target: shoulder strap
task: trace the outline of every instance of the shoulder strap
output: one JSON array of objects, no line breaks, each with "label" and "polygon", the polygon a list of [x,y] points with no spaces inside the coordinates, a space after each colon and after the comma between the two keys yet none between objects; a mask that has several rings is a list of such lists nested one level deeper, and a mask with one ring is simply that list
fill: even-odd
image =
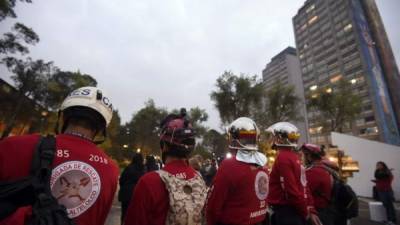
[{"label": "shoulder strap", "polygon": [[339,180],[340,181],[339,175],[334,170],[330,168],[325,165],[313,165],[313,167],[322,168],[328,172],[329,172],[329,173],[335,180]]},{"label": "shoulder strap", "polygon": [[31,167],[32,185],[36,200],[32,207],[32,217],[30,222],[29,220],[29,225],[75,225],[74,221],[68,217],[66,209],[64,206],[59,204],[52,194],[50,185],[50,181],[52,170],[52,164],[54,159],[56,148],[56,141],[55,136],[49,135],[45,137],[42,137],[37,146],[33,158]]},{"label": "shoulder strap", "polygon": [[52,170],[51,166],[54,159],[55,152],[56,146],[56,141],[54,136],[50,135],[41,138],[38,143],[35,150],[31,166],[30,173],[33,178],[33,187],[36,194],[43,192],[51,193],[50,186],[50,179]]}]

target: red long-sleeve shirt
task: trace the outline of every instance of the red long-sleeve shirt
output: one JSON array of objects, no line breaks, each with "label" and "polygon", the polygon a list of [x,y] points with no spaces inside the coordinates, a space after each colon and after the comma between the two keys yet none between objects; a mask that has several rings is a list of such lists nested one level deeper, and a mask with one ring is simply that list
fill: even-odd
[{"label": "red long-sleeve shirt", "polygon": [[326,208],[329,204],[331,198],[332,192],[333,178],[327,170],[323,168],[324,165],[320,162],[318,162],[306,170],[307,183],[313,198],[314,206],[317,208]]},{"label": "red long-sleeve shirt", "polygon": [[[89,141],[75,136],[61,134],[56,137],[56,148],[51,179],[50,183],[53,196],[62,204],[66,206],[69,217],[74,219],[77,225],[104,224],[112,203],[114,195],[116,190],[118,178],[118,168],[114,162],[102,151]],[[8,138],[0,142],[0,181],[9,181],[27,176],[28,177],[35,148],[39,139],[40,135],[27,135]],[[31,207],[20,207],[14,214],[0,222],[0,225],[15,225],[26,224],[26,220],[31,216]]]},{"label": "red long-sleeve shirt", "polygon": [[270,178],[268,200],[268,204],[275,205],[285,205],[294,207],[300,215],[306,219],[310,212],[316,213],[313,207],[312,198],[307,187],[307,181],[304,167],[302,166],[299,155],[295,152],[289,149],[280,149],[270,174]]},{"label": "red long-sleeve shirt", "polygon": [[[134,190],[131,202],[127,210],[125,222],[125,225],[165,225],[167,215],[169,208],[169,201],[168,192],[159,174],[153,171],[146,174],[140,178]],[[169,173],[181,178],[190,179],[194,177],[197,172],[185,162],[181,160],[175,160],[165,165],[163,169]]]},{"label": "red long-sleeve shirt", "polygon": [[205,209],[207,222],[208,225],[213,225],[217,223],[227,224],[244,225],[254,224],[263,221],[266,215],[267,209],[266,199],[268,194],[268,183],[269,181],[268,172],[265,168],[259,167],[255,167],[254,165],[242,162],[236,160],[234,155],[231,159],[227,159],[223,161],[217,173],[210,191]]},{"label": "red long-sleeve shirt", "polygon": [[377,191],[383,192],[387,192],[392,190],[391,183],[392,185],[393,180],[393,176],[388,170],[387,172],[383,171],[378,171],[377,173],[376,171],[375,177],[376,179],[372,181],[376,183],[376,187]]}]

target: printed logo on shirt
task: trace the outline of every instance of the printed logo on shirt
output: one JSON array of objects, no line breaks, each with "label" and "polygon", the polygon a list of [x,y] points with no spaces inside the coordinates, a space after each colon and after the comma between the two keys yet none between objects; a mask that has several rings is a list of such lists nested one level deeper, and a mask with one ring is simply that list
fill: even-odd
[{"label": "printed logo on shirt", "polygon": [[78,161],[70,161],[61,164],[53,169],[50,184],[53,196],[58,200],[58,202],[66,207],[69,217],[74,218],[82,214],[94,204],[100,194],[101,186],[100,176],[93,167],[86,163]]},{"label": "printed logo on shirt", "polygon": [[263,171],[259,171],[256,176],[255,181],[255,192],[259,200],[264,200],[267,198],[269,190],[268,188],[269,186],[269,179],[267,174]]}]

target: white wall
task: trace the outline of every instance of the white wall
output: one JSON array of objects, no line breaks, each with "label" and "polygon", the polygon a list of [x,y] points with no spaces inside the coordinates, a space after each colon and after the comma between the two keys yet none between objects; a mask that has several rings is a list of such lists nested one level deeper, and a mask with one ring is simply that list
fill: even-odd
[{"label": "white wall", "polygon": [[392,187],[394,189],[396,201],[400,200],[400,147],[383,143],[364,139],[348,135],[332,132],[332,143],[338,146],[340,150],[344,150],[345,154],[351,156],[355,160],[359,162],[359,166],[360,172],[354,173],[352,179],[350,177],[348,181],[358,196],[372,197],[372,188],[373,184],[371,181],[374,177],[375,166],[377,161],[382,161],[386,163],[389,168],[393,168],[392,174],[393,172],[394,179]]}]

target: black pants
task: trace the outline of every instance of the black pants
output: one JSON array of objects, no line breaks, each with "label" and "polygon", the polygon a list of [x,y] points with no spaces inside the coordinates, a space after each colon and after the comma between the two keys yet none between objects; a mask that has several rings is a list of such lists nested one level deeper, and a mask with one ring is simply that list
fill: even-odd
[{"label": "black pants", "polygon": [[124,223],[124,221],[126,214],[126,212],[128,208],[129,204],[129,202],[121,202],[121,225],[125,224]]},{"label": "black pants", "polygon": [[393,191],[383,192],[378,191],[378,195],[379,199],[383,204],[384,208],[385,207],[387,215],[387,220],[392,222],[395,223],[397,222],[396,216],[396,212],[393,204],[394,200],[394,196]]},{"label": "black pants", "polygon": [[335,213],[334,210],[328,207],[328,208],[317,208],[318,216],[323,225],[337,225],[334,222],[334,218]]},{"label": "black pants", "polygon": [[273,206],[273,214],[271,220],[271,225],[306,225],[306,221],[305,220],[297,211],[294,207],[288,206]]}]

